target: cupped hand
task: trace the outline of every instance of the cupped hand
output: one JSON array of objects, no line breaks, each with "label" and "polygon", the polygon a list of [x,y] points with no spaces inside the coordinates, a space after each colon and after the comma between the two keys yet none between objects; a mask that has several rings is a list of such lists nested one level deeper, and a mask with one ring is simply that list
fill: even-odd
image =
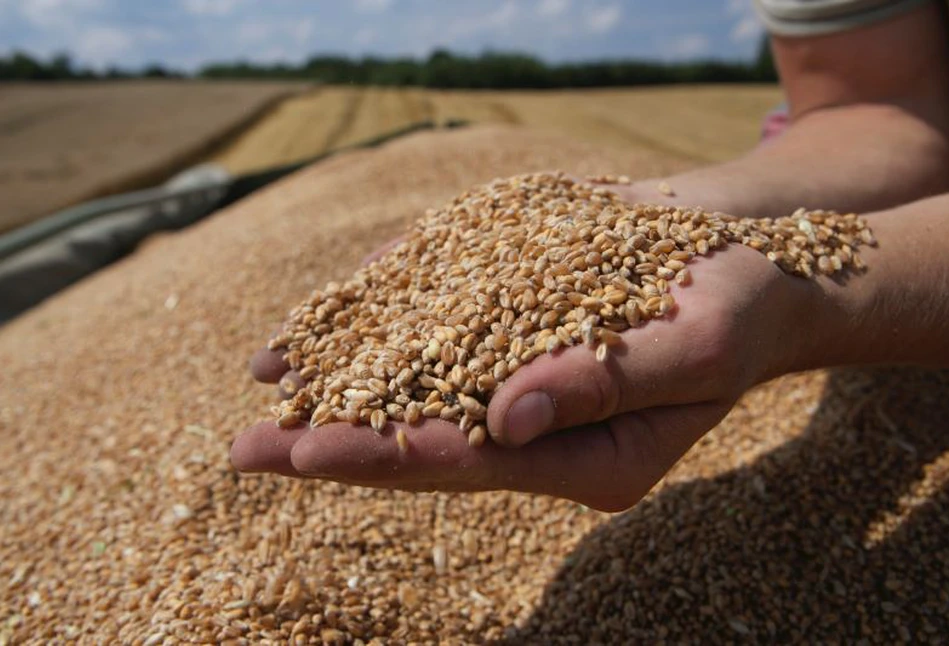
[{"label": "cupped hand", "polygon": [[[731,244],[727,249],[691,263],[693,285],[672,288],[679,307],[665,317],[626,331],[605,362],[598,362],[590,348],[577,346],[535,359],[515,373],[495,394],[488,409],[488,429],[494,441],[472,449],[456,425],[432,419],[416,426],[390,422],[381,435],[368,428],[338,423],[312,428],[303,425],[287,430],[262,421],[238,437],[231,450],[231,460],[241,471],[268,471],[290,476],[319,478],[360,485],[410,490],[477,491],[503,489],[547,494],[574,500],[595,508],[614,511],[634,505],[703,434],[716,425],[743,392],[754,384],[792,369],[804,345],[807,302],[816,297],[814,283],[784,275],[757,251]],[[296,387],[278,354],[261,350],[250,363],[255,378],[272,383],[283,379],[284,391]],[[401,448],[395,437],[400,428],[409,442]]]}]

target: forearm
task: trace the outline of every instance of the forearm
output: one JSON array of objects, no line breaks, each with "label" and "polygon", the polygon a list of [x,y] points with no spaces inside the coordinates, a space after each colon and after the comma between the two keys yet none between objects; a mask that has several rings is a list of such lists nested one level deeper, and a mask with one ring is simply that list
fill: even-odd
[{"label": "forearm", "polygon": [[657,180],[637,184],[631,194],[643,202],[694,204],[747,216],[781,216],[801,207],[863,212],[879,210],[949,191],[949,36],[941,6],[934,1],[898,17],[862,28],[816,37],[774,38],[773,47],[793,122],[784,134],[735,161],[667,178],[676,195],[667,197],[657,190]]},{"label": "forearm", "polygon": [[675,194],[667,197],[658,191],[658,181],[652,180],[637,183],[632,190],[639,201],[698,205],[743,216],[775,217],[789,214],[800,207],[848,212],[866,212],[883,209],[949,190],[949,137],[946,130],[922,116],[897,106],[880,104],[826,108],[804,116],[774,142],[760,147],[733,161],[680,174],[666,179]]},{"label": "forearm", "polygon": [[794,369],[853,364],[910,363],[949,367],[949,193],[901,207],[866,216],[878,242],[878,247],[861,247],[860,253],[867,266],[866,272],[852,275],[840,283],[823,276],[809,285],[796,323],[803,348]]}]

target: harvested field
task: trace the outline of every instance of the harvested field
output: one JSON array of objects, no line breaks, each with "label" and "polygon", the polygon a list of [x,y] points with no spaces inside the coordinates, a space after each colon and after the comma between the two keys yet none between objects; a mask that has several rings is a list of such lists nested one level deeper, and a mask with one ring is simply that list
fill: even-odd
[{"label": "harvested field", "polygon": [[216,155],[213,160],[236,172],[260,170],[307,158],[339,146],[339,138],[358,109],[363,91],[359,88],[320,88],[305,96],[292,98],[283,102],[268,119],[264,119],[255,127],[243,133]]},{"label": "harvested field", "polygon": [[252,383],[245,361],[310,288],[351,274],[361,256],[404,228],[425,209],[492,177],[560,167],[582,176],[617,170],[641,177],[677,171],[683,162],[660,154],[580,143],[551,135],[498,126],[413,135],[380,148],[341,155],[296,174],[187,230],[155,239],[124,260],[42,304],[0,330],[0,497],[0,643],[162,643],[285,640],[295,643],[431,643],[828,642],[939,642],[949,630],[949,541],[947,372],[892,369],[806,373],[757,387],[636,509],[612,517],[559,500],[520,494],[406,494],[235,473],[228,464],[229,441],[273,401],[274,392]]},{"label": "harvested field", "polygon": [[546,91],[542,92],[446,91],[400,88],[329,87],[291,101],[213,158],[234,172],[256,170],[312,157],[345,145],[356,143],[429,119],[442,123],[453,119],[477,123],[514,123],[570,136],[599,145],[614,147],[633,146],[689,161],[718,161],[735,157],[755,144],[760,135],[760,125],[764,114],[782,100],[777,86],[728,86],[718,85],[627,89]]},{"label": "harvested field", "polygon": [[255,171],[305,159],[346,146],[360,143],[422,121],[434,120],[435,115],[429,91],[415,89],[344,87],[326,87],[304,96],[286,101],[269,117],[237,139],[213,157],[214,161],[235,172]]},{"label": "harvested field", "polygon": [[209,154],[219,144],[263,115],[280,98],[304,88],[305,84],[168,81],[131,82],[6,84],[0,89],[0,192],[4,197],[0,215],[0,233],[82,200],[159,183],[170,175]]},{"label": "harvested field", "polygon": [[707,162],[731,159],[752,147],[759,140],[761,123],[765,114],[782,100],[781,90],[774,86],[717,85],[555,92],[553,97],[544,92],[495,94],[496,100],[514,114],[517,122],[533,127],[556,131],[594,143],[612,146],[633,146],[694,161]]}]

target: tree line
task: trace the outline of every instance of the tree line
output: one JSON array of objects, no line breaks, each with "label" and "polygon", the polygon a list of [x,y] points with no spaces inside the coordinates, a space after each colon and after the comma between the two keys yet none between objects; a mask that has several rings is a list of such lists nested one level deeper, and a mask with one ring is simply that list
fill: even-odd
[{"label": "tree line", "polygon": [[113,66],[99,72],[88,67],[80,67],[75,64],[69,54],[63,53],[55,54],[46,61],[21,51],[15,51],[5,57],[0,56],[0,81],[13,81],[102,80],[140,78],[183,78],[188,76],[182,72],[167,68],[159,64],[152,64],[139,69],[125,69]]},{"label": "tree line", "polygon": [[763,38],[756,57],[751,61],[700,60],[675,63],[643,60],[609,60],[577,63],[549,64],[527,54],[487,52],[477,56],[459,55],[446,50],[437,50],[425,59],[364,57],[359,59],[327,55],[314,56],[299,65],[282,63],[268,64],[248,62],[210,63],[191,75],[156,64],[136,70],[110,68],[100,72],[76,66],[67,54],[59,54],[45,61],[18,51],[0,59],[0,80],[42,81],[47,80],[91,80],[137,78],[267,79],[300,80],[334,84],[405,86],[451,89],[522,89],[575,88],[693,83],[744,82],[775,82],[777,78],[768,41]]}]

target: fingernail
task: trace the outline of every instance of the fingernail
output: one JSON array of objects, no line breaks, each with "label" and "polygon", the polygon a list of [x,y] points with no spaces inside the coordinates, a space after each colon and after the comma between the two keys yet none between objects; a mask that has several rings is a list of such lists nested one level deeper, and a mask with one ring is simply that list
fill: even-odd
[{"label": "fingernail", "polygon": [[524,444],[550,429],[554,421],[555,411],[553,402],[547,394],[541,391],[534,391],[521,396],[509,409],[505,419],[505,437],[514,444]]}]

